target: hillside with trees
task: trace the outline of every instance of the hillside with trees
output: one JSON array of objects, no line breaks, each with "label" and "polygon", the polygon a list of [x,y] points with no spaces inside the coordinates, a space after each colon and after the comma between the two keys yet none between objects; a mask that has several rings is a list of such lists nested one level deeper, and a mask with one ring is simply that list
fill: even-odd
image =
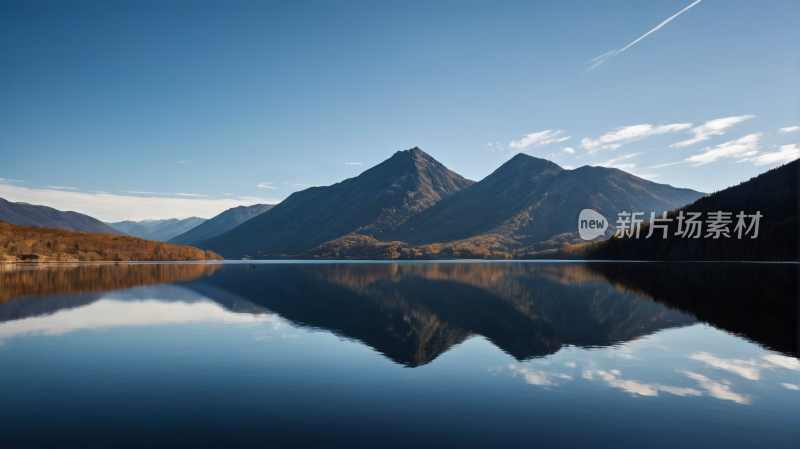
[{"label": "hillside with trees", "polygon": [[68,231],[59,229],[21,226],[0,222],[0,261],[12,262],[23,261],[56,261],[60,262],[81,261],[199,261],[222,260],[221,256],[211,251],[204,251],[193,247],[176,245],[127,236]]},{"label": "hillside with trees", "polygon": [[[798,202],[800,159],[770,170],[741,184],[713,193],[685,207],[667,213],[667,238],[663,238],[663,229],[656,229],[652,238],[645,238],[650,231],[650,223],[640,225],[639,237],[613,237],[607,241],[593,246],[585,245],[586,258],[598,260],[705,260],[798,261]],[[678,230],[678,217],[682,212],[685,218],[691,213],[701,213],[702,224],[701,237],[689,238],[676,234]],[[731,213],[727,227],[729,238],[721,234],[719,238],[707,237],[709,214],[719,212]],[[740,237],[736,227],[739,221],[736,216],[742,212],[747,216]],[[754,238],[756,226],[752,226],[753,217],[757,213],[761,215],[758,224],[758,235]]]}]

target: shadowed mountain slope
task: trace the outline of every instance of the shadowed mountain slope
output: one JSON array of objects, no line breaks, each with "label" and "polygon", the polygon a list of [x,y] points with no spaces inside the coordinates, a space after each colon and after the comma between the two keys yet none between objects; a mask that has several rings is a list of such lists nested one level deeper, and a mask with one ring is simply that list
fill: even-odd
[{"label": "shadowed mountain slope", "polygon": [[138,222],[134,221],[126,221],[107,224],[132,236],[151,240],[165,242],[191,230],[207,221],[206,219],[195,217],[184,219],[143,220]]},{"label": "shadowed mountain slope", "polygon": [[250,206],[240,206],[229,209],[193,228],[169,240],[168,243],[183,245],[193,245],[199,242],[218,236],[234,228],[242,223],[271,209],[275,205],[262,204]]},{"label": "shadowed mountain slope", "polygon": [[[678,210],[667,215],[670,219],[667,238],[652,238],[611,238],[588,255],[592,259],[633,260],[698,260],[715,261],[726,260],[749,261],[798,261],[798,222],[800,182],[800,159],[770,170],[741,184],[719,191],[698,200],[682,209],[683,212],[700,212],[703,224],[700,238],[686,238],[676,234],[678,230]],[[728,237],[707,237],[709,213],[718,211],[729,213]],[[755,228],[739,237],[735,229],[739,221],[737,215],[742,212],[749,216],[760,213],[758,236],[753,239]],[[645,223],[639,233],[646,236],[649,231],[649,224]],[[745,225],[750,228],[753,218],[746,218]]]},{"label": "shadowed mountain slope", "polygon": [[265,214],[260,215],[217,237],[196,244],[200,247],[220,252],[226,257],[236,257],[243,254],[297,254],[321,244],[351,233],[357,233],[381,239],[410,217],[430,207],[438,201],[463,189],[473,183],[450,170],[418,148],[396,153],[389,159],[357,176],[327,187],[313,187],[293,194]]},{"label": "shadowed mountain slope", "polygon": [[14,203],[0,198],[0,221],[15,225],[86,232],[103,234],[126,235],[126,234],[94,218],[84,214],[68,211],[60,211],[50,207],[33,205],[25,203]]},{"label": "shadowed mountain slope", "polygon": [[522,154],[518,154],[484,179],[466,189],[451,196],[406,221],[387,236],[386,240],[402,241],[412,245],[449,242],[493,234],[512,249],[544,241],[555,235],[576,232],[580,210],[593,209],[605,216],[612,225],[619,211],[661,212],[685,205],[703,196],[703,193],[648,181],[617,169],[585,166],[572,170],[566,170],[549,161]]}]

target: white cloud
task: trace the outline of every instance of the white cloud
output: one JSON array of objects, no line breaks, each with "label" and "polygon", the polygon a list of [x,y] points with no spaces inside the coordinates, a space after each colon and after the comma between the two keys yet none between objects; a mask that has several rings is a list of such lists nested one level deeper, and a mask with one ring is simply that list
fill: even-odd
[{"label": "white cloud", "polygon": [[542,371],[533,370],[525,367],[520,367],[516,365],[509,365],[509,369],[513,371],[515,377],[518,375],[522,376],[526,383],[533,385],[548,386],[560,386],[556,381],[559,379],[572,380],[571,376],[564,374],[553,373]]},{"label": "white cloud", "polygon": [[570,147],[566,147],[561,150],[562,153],[570,154],[574,154],[575,152],[576,151],[572,148]]},{"label": "white cloud", "polygon": [[800,362],[797,358],[779,355],[777,354],[772,354],[761,357],[772,366],[793,370],[796,371],[800,371]]},{"label": "white cloud", "polygon": [[798,131],[800,128],[800,126],[793,126],[789,127],[779,128],[779,133],[785,133]]},{"label": "white cloud", "polygon": [[743,121],[755,117],[752,115],[744,115],[742,116],[738,116],[712,120],[708,121],[704,124],[693,128],[688,131],[696,136],[691,139],[672,144],[671,147],[684,147],[692,144],[710,139],[714,135],[723,135],[725,129]]},{"label": "white cloud", "polygon": [[659,29],[693,6],[700,2],[702,0],[696,0],[696,1],[669,18],[637,39],[620,50],[613,50],[590,61],[590,62],[599,61],[587,69],[585,73],[597,67],[611,57],[616,55],[622,52],[638,42],[645,37]]},{"label": "white cloud", "polygon": [[705,352],[700,352],[691,355],[690,358],[696,360],[701,361],[710,366],[717,369],[726,370],[739,375],[747,379],[756,380],[760,379],[760,363],[753,359],[748,360],[734,359],[726,359],[717,357],[712,354]]},{"label": "white cloud", "polygon": [[277,190],[278,188],[271,186],[267,185],[269,184],[273,184],[275,182],[266,182],[259,184],[257,187],[272,189],[273,189]]},{"label": "white cloud", "polygon": [[177,162],[181,164],[186,163],[190,163],[191,161],[186,160],[184,161],[179,161]]},{"label": "white cloud", "polygon": [[509,148],[520,150],[524,150],[528,148],[537,147],[551,143],[564,141],[570,139],[570,136],[560,137],[555,137],[564,132],[563,130],[554,131],[552,130],[547,130],[536,133],[529,134],[517,141],[513,141],[509,144]]},{"label": "white cloud", "polygon": [[60,190],[81,190],[81,189],[73,187],[54,186],[46,186],[46,188]]},{"label": "white cloud", "polygon": [[25,181],[12,179],[4,178],[0,178],[0,182],[16,182],[25,183]]},{"label": "white cloud", "polygon": [[590,380],[594,380],[595,376],[607,383],[611,387],[620,389],[629,393],[645,396],[658,396],[659,391],[681,396],[702,396],[702,392],[695,389],[680,387],[663,385],[656,383],[646,383],[635,380],[629,380],[619,379],[621,372],[617,370],[608,371],[587,369],[583,371],[583,378]]},{"label": "white cloud", "polygon": [[255,201],[261,203],[268,203],[273,202],[278,200],[276,200],[271,198],[269,199],[265,199],[258,197],[242,196],[238,196],[238,199],[239,198],[250,201]]},{"label": "white cloud", "polygon": [[609,149],[614,150],[625,144],[650,136],[679,131],[691,128],[691,124],[685,123],[683,124],[673,124],[654,127],[653,125],[646,124],[620,127],[596,139],[584,138],[581,142],[581,146],[589,151],[589,154],[593,154],[602,149]]},{"label": "white cloud", "polygon": [[345,163],[345,165],[362,165],[362,163]]},{"label": "white cloud", "polygon": [[785,383],[781,383],[781,385],[788,389],[795,390],[800,390],[800,387],[797,385]]},{"label": "white cloud", "polygon": [[623,155],[601,163],[595,165],[600,166],[611,168],[616,168],[622,170],[627,170],[632,169],[636,167],[636,163],[623,163],[621,164],[617,162],[625,161],[638,155],[643,154],[641,152],[625,155]]},{"label": "white cloud", "polygon": [[696,155],[684,160],[684,162],[692,163],[695,167],[727,157],[739,158],[750,157],[758,154],[758,140],[762,133],[754,133],[735,140],[716,145],[714,148],[708,147],[701,150],[703,153]]},{"label": "white cloud", "polygon": [[800,148],[798,148],[798,144],[782,145],[779,151],[770,153],[766,153],[752,157],[739,160],[738,162],[748,162],[752,161],[757,166],[780,164],[787,163],[799,158],[800,158]]},{"label": "white cloud", "polygon": [[0,197],[13,202],[21,202],[52,207],[64,211],[74,211],[86,214],[106,222],[114,222],[126,220],[140,221],[146,219],[188,218],[195,216],[212,217],[228,209],[243,205],[247,206],[259,203],[259,201],[227,199],[147,197],[112,194],[99,194],[48,189],[32,189],[0,183]]},{"label": "white cloud", "polygon": [[711,396],[720,399],[733,401],[742,404],[750,404],[751,402],[750,396],[736,393],[730,390],[730,383],[726,381],[720,382],[715,382],[703,375],[687,371],[684,371],[685,375],[695,380],[700,384],[701,388],[705,389]]}]

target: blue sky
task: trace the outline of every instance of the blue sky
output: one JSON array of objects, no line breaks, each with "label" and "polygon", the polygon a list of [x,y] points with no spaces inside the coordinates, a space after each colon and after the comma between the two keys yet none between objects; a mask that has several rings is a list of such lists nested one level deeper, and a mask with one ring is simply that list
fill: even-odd
[{"label": "blue sky", "polygon": [[399,151],[418,146],[464,177],[480,180],[520,151],[568,166],[613,165],[653,181],[710,192],[734,185],[796,156],[800,121],[797,76],[799,14],[797,1],[702,0],[653,33],[589,71],[592,59],[623,48],[694,2],[690,0],[637,1],[493,2],[445,1],[411,2],[139,1],[5,1],[0,4],[0,155],[0,197],[88,213],[104,220],[210,216],[236,204],[278,201],[310,185],[328,185],[356,175]]}]

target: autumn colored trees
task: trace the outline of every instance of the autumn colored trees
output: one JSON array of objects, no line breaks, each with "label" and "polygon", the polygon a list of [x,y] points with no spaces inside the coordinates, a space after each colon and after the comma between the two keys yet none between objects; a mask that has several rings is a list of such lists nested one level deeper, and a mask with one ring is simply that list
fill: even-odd
[{"label": "autumn colored trees", "polygon": [[39,256],[37,261],[191,261],[222,260],[221,256],[211,251],[204,251],[197,248],[147,240],[134,237],[69,231],[49,228],[38,228],[12,225],[0,221],[0,261],[18,261],[29,255]]}]

